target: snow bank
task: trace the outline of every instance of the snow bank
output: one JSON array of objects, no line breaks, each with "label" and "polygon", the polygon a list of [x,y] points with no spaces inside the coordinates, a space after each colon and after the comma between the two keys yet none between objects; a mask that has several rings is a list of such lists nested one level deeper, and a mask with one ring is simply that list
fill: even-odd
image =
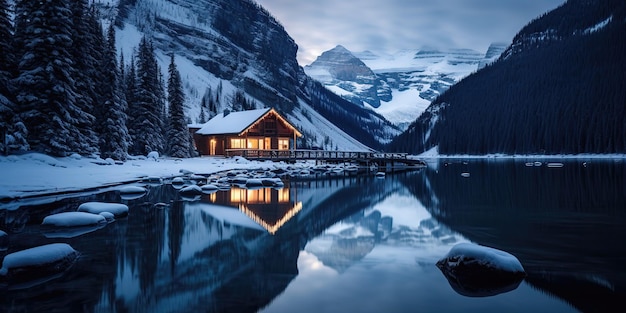
[{"label": "snow bank", "polygon": [[95,214],[99,214],[103,212],[108,212],[112,213],[115,217],[126,216],[128,213],[128,206],[124,204],[115,203],[93,202],[88,202],[81,204],[78,208],[78,212],[86,212]]},{"label": "snow bank", "polygon": [[73,227],[94,225],[105,224],[107,219],[102,215],[83,212],[65,212],[48,216],[43,219],[42,225],[46,226],[65,227]]},{"label": "snow bank", "polygon": [[123,183],[138,181],[148,184],[161,184],[163,178],[169,178],[179,176],[182,168],[194,173],[211,174],[234,169],[250,169],[262,167],[274,167],[276,163],[268,162],[249,161],[245,163],[240,159],[217,157],[201,157],[185,159],[173,159],[161,157],[156,161],[143,157],[136,157],[114,166],[106,165],[99,165],[98,159],[85,157],[78,158],[66,157],[57,158],[38,153],[29,153],[22,155],[0,156],[0,199],[8,200],[22,197],[73,192],[93,188],[105,187]]}]

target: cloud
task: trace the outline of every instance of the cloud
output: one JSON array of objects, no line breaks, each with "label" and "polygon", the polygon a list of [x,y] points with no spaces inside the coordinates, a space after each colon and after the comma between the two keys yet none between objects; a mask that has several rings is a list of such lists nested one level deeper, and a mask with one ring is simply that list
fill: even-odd
[{"label": "cloud", "polygon": [[340,44],[353,51],[370,50],[380,52],[393,52],[403,49],[417,49],[425,45],[448,48],[468,48],[485,52],[491,42],[508,42],[526,24],[536,17],[562,4],[564,0],[426,0],[372,0],[350,1],[322,0],[256,0],[280,21],[299,46],[298,59],[301,64],[308,64],[323,52]]}]

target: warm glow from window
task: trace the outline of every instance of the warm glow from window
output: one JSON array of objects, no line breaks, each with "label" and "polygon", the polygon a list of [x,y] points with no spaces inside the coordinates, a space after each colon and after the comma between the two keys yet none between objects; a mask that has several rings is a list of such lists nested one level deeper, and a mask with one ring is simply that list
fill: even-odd
[{"label": "warm glow from window", "polygon": [[272,203],[272,199],[271,194],[272,189],[267,188],[263,188],[261,189],[251,189],[247,190],[247,199],[246,203],[250,204],[259,203],[271,204]]},{"label": "warm glow from window", "polygon": [[247,148],[250,149],[265,149],[264,146],[264,139],[262,138],[248,138],[247,141]]},{"label": "warm glow from window", "polygon": [[230,139],[231,143],[230,148],[233,149],[244,149],[245,147],[245,139]]},{"label": "warm glow from window", "polygon": [[239,203],[246,202],[246,190],[244,189],[235,188],[231,188],[230,197],[231,195],[231,203]]},{"label": "warm glow from window", "polygon": [[281,150],[288,150],[289,148],[289,139],[286,139],[282,138],[278,140],[278,149]]},{"label": "warm glow from window", "polygon": [[290,195],[289,188],[283,188],[278,191],[278,202],[281,203],[286,203],[290,201]]}]

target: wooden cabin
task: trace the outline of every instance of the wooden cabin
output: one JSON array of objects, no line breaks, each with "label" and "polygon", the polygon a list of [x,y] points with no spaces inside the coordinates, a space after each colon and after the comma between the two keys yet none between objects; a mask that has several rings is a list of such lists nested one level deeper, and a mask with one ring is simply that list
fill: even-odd
[{"label": "wooden cabin", "polygon": [[195,148],[202,155],[227,155],[227,151],[239,150],[296,150],[296,139],[303,135],[273,108],[260,109],[236,112],[226,111],[217,115],[204,124],[188,125],[193,136]]}]

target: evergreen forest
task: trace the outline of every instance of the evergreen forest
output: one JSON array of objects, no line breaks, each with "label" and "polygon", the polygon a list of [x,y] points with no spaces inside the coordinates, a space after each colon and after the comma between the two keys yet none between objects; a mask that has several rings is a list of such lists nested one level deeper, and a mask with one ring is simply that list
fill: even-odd
[{"label": "evergreen forest", "polygon": [[425,112],[388,146],[389,150],[418,153],[437,147],[440,154],[543,154],[626,153],[626,39],[626,2],[620,0],[598,1],[570,0],[560,7],[534,20],[520,31],[511,45],[496,62],[462,80],[436,99]]},{"label": "evergreen forest", "polygon": [[192,155],[187,123],[183,111],[184,98],[180,77],[173,56],[168,70],[169,78],[165,83],[155,57],[152,41],[144,36],[128,64],[118,54],[115,43],[115,29],[112,24],[104,26],[97,10],[86,0],[16,1],[13,8],[7,0],[0,0],[0,118],[0,153],[7,154],[34,151],[60,157],[74,154],[124,160],[130,155],[146,155],[150,150],[177,157],[188,157]]}]

